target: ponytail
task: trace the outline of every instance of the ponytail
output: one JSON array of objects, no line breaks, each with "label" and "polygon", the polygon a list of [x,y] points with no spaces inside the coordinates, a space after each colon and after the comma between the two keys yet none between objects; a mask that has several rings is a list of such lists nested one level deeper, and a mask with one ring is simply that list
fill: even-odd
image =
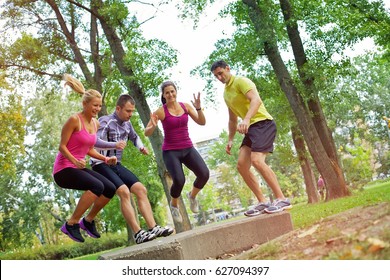
[{"label": "ponytail", "polygon": [[64,74],[63,79],[65,81],[65,85],[67,85],[71,87],[73,91],[74,91],[82,95],[85,93],[85,89],[82,83],[81,82],[70,75],[68,74]]},{"label": "ponytail", "polygon": [[101,94],[97,91],[93,89],[91,89],[85,90],[84,86],[83,85],[80,81],[68,74],[64,74],[63,79],[65,81],[65,85],[67,85],[71,87],[73,91],[74,91],[80,94],[83,98],[83,102],[87,102],[87,103],[94,98],[102,98]]}]

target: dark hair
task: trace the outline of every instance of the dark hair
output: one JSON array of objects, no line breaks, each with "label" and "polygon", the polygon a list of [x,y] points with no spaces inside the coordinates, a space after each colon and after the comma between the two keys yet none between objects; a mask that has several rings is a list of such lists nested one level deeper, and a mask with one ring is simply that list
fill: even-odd
[{"label": "dark hair", "polygon": [[163,104],[167,103],[166,102],[166,100],[163,95],[164,93],[164,89],[169,86],[173,86],[177,92],[177,88],[175,84],[171,81],[166,81],[164,82],[163,82],[160,88],[162,93],[161,98],[162,105]]},{"label": "dark hair", "polygon": [[215,62],[214,62],[211,67],[211,69],[212,73],[215,69],[219,67],[224,68],[228,67],[228,65],[224,60],[220,60]]},{"label": "dark hair", "polygon": [[127,102],[129,102],[134,105],[135,105],[135,101],[133,97],[128,94],[124,94],[120,95],[117,101],[116,106],[118,106],[122,108],[124,107]]}]

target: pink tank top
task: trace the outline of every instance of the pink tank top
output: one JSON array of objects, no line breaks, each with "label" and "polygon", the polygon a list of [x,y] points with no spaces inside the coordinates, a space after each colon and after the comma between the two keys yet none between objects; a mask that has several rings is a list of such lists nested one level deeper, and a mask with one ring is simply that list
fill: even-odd
[{"label": "pink tank top", "polygon": [[188,112],[184,104],[179,102],[184,111],[182,115],[178,116],[174,116],[170,114],[167,108],[166,104],[163,105],[165,116],[164,120],[162,122],[164,133],[164,139],[162,147],[162,151],[169,150],[177,150],[181,149],[190,148],[194,146],[189,136],[188,127]]},{"label": "pink tank top", "polygon": [[[97,140],[96,133],[97,128],[95,123],[95,133],[91,134],[86,130],[83,119],[78,115],[77,115],[81,121],[82,125],[82,130],[78,131],[72,133],[66,146],[71,154],[78,160],[84,159],[88,152],[95,144]],[[69,167],[74,168],[78,168],[74,164],[65,157],[63,155],[60,151],[56,157],[54,164],[53,170],[53,174],[58,172],[65,168]]]}]

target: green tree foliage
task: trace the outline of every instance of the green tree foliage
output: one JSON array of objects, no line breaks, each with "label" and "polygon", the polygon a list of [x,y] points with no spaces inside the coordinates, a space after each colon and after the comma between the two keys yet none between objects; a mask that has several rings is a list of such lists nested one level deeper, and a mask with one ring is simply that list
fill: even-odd
[{"label": "green tree foliage", "polygon": [[[28,144],[28,153],[21,171],[30,182],[39,182],[40,187],[37,191],[42,199],[36,201],[37,204],[44,204],[47,212],[53,217],[52,224],[61,223],[73,208],[80,193],[61,189],[54,185],[51,174],[54,158],[58,150],[59,136],[63,124],[71,114],[80,110],[81,106],[79,97],[59,99],[62,94],[60,90],[52,93],[49,88],[58,86],[63,73],[71,73],[80,79],[87,88],[94,88],[101,92],[104,98],[104,103],[113,108],[120,93],[133,93],[124,86],[122,78],[113,60],[112,52],[95,14],[91,13],[90,1],[16,1],[10,0],[1,7],[1,13],[5,23],[2,35],[3,40],[0,47],[0,85],[5,88],[13,84],[22,85],[32,80],[39,90],[39,96],[33,96],[34,92],[30,91],[29,117],[31,121],[27,132],[34,142]],[[110,14],[110,23],[123,37],[123,41],[126,51],[125,63],[135,69],[133,80],[140,84],[146,96],[158,94],[155,89],[165,76],[165,70],[176,62],[176,52],[165,43],[157,40],[147,40],[143,37],[137,18],[131,15],[131,5],[123,1],[106,1],[107,5],[100,12]],[[159,207],[157,200],[161,199],[161,187],[150,179],[144,184],[157,189],[149,191],[154,206]],[[148,157],[139,166],[155,172],[156,168],[146,168],[154,163],[145,163],[152,158]],[[135,117],[132,121],[140,132],[140,119]],[[158,218],[163,221],[161,211],[156,209]],[[50,201],[47,205],[43,203],[43,198]],[[107,113],[104,106],[102,113]],[[120,214],[118,206],[115,211]],[[40,213],[32,212],[32,215]]]},{"label": "green tree foliage", "polygon": [[[218,184],[219,188],[217,188],[216,192],[221,204],[225,206],[220,208],[227,210],[232,210],[233,206],[240,206],[246,208],[251,205],[257,203],[257,199],[255,198],[253,194],[243,181],[242,177],[235,172],[235,176],[232,176],[232,166],[222,164],[218,169],[220,175],[218,179]],[[258,177],[260,182],[261,178]]]},{"label": "green tree foliage", "polygon": [[0,168],[2,175],[6,174],[15,175],[16,169],[16,160],[18,156],[25,154],[24,147],[25,129],[26,119],[23,113],[23,108],[21,98],[21,96],[16,94],[7,94],[0,91],[0,151],[1,149],[0,158]]},{"label": "green tree foliage", "polygon": [[[122,81],[129,92],[133,95],[136,102],[136,106],[141,120],[144,126],[146,126],[150,118],[151,111],[147,103],[145,90],[142,86],[142,82],[138,82],[134,78],[137,72],[134,68],[132,64],[128,62],[125,49],[126,46],[122,43],[125,39],[122,35],[127,33],[121,31],[126,31],[111,23],[112,22],[112,18],[110,14],[112,4],[99,0],[95,0],[91,2],[93,15],[98,18],[107,40],[111,48],[112,54],[119,71],[122,76]],[[163,135],[160,130],[156,129],[154,133],[149,138],[156,157],[156,161],[158,168],[158,174],[162,183],[167,200],[170,201],[169,181],[166,169],[162,159],[162,153],[161,148]],[[181,214],[184,219],[181,223],[175,222],[175,227],[177,232],[188,230],[191,228],[189,219],[182,201],[180,198],[179,203],[179,209],[182,213]],[[163,77],[164,73],[156,73],[156,81],[159,81],[159,78]],[[174,61],[168,59],[164,61],[167,66]],[[168,52],[168,57],[173,57],[176,55]],[[119,25],[126,25],[126,22],[121,21]]]},{"label": "green tree foliage", "polygon": [[372,180],[373,174],[374,174],[372,156],[373,151],[372,150],[369,143],[356,137],[354,141],[353,146],[345,146],[345,155],[343,158],[343,165],[347,174],[347,179],[353,186],[357,188],[362,187]]},{"label": "green tree foliage", "polygon": [[[334,131],[336,142],[338,147],[354,146],[355,139],[364,139],[366,145],[370,145],[379,168],[376,172],[385,176],[390,174],[390,170],[386,154],[389,143],[389,136],[387,128],[383,118],[388,112],[390,105],[389,95],[390,86],[388,78],[389,61],[379,54],[369,53],[352,59],[350,63],[339,69],[330,69],[324,73],[324,87],[322,98],[326,113],[329,118]],[[341,153],[346,152],[343,149]]]},{"label": "green tree foliage", "polygon": [[[63,97],[58,85],[63,73],[72,73],[81,78],[86,85],[102,92],[105,103],[111,113],[118,95],[124,92],[134,93],[127,85],[136,85],[141,89],[140,96],[149,97],[158,95],[157,87],[169,74],[169,68],[177,62],[176,52],[163,42],[143,38],[140,24],[132,13],[132,6],[140,3],[133,1],[92,1],[103,5],[97,15],[104,16],[119,36],[125,54],[123,62],[133,73],[125,78],[115,65],[113,53],[95,14],[91,12],[90,1],[70,1],[37,0],[25,1],[8,0],[2,3],[1,15],[6,24],[1,33],[0,54],[0,87],[18,94],[7,95],[2,91],[0,97],[0,136],[1,140],[0,167],[0,208],[1,250],[40,243],[50,244],[58,242],[58,228],[79,195],[77,191],[62,190],[54,185],[51,176],[52,163],[57,152],[61,126],[71,113],[81,110],[80,99],[73,96]],[[294,12],[291,22],[297,22],[302,36],[308,62],[304,70],[314,81],[330,127],[336,140],[337,147],[348,147],[341,152],[347,180],[357,186],[374,175],[371,164],[378,166],[377,175],[389,176],[389,139],[383,117],[390,117],[388,70],[390,24],[388,11],[383,8],[384,1],[299,0],[292,2]],[[216,49],[205,63],[193,72],[202,75],[211,87],[214,80],[209,71],[210,62],[222,58],[227,59],[238,73],[248,75],[258,85],[261,96],[278,124],[278,136],[275,154],[267,158],[277,174],[284,192],[292,196],[299,196],[301,181],[289,131],[294,118],[271,67],[265,59],[264,39],[256,34],[242,1],[226,1],[226,8],[221,10],[221,16],[229,17],[237,28],[231,37],[226,37],[216,42]],[[138,151],[129,145],[124,162],[147,187],[152,206],[165,206],[161,201],[162,185],[153,179],[157,175],[156,159],[140,155]],[[286,28],[279,2],[270,1],[267,6],[275,34],[284,59],[298,89],[304,90],[297,68],[292,58]],[[236,169],[237,150],[229,158],[225,152],[225,143],[221,143],[208,165],[212,168],[230,166],[221,172],[234,173],[232,182],[224,182],[230,186],[219,195],[223,202],[231,201],[233,192],[244,206],[249,200],[239,191],[248,189],[234,180],[239,178]],[[99,217],[99,227],[108,231],[123,230],[124,221],[120,214],[118,201],[115,197]],[[368,37],[376,43],[376,54],[368,54],[353,60],[348,57],[348,50]],[[186,17],[196,17],[216,0],[183,0]],[[21,100],[20,88],[32,81],[38,87],[36,96],[33,89],[24,90],[31,99]],[[214,186],[204,190],[204,203],[210,207],[217,190]],[[142,118],[133,117],[132,121],[137,130],[141,131],[141,124],[148,116],[148,108],[142,111]],[[159,222],[164,221],[165,209],[161,208],[154,213]],[[240,140],[237,136],[234,148],[238,148]],[[32,140],[24,142],[26,134]],[[207,94],[211,100],[215,94]],[[146,102],[136,106],[148,106]],[[267,1],[256,1],[262,5]]]},{"label": "green tree foliage", "polygon": [[243,135],[237,135],[233,144],[231,155],[228,155],[225,150],[228,137],[226,131],[223,131],[217,140],[212,144],[207,161],[209,168],[218,174],[216,178],[215,186],[213,186],[213,190],[216,195],[216,198],[219,204],[226,206],[224,207],[220,207],[226,210],[232,210],[225,208],[230,208],[238,202],[242,207],[246,207],[256,202],[251,192],[242,179],[236,167],[239,149],[243,138]]},{"label": "green tree foliage", "polygon": [[17,223],[20,219],[14,219],[17,215],[17,211],[22,206],[23,196],[29,196],[29,193],[22,193],[18,186],[21,182],[21,178],[23,173],[20,169],[22,157],[26,155],[24,143],[25,137],[25,131],[26,119],[23,114],[24,108],[21,101],[21,97],[16,94],[12,94],[1,92],[0,99],[0,164],[0,190],[2,194],[0,197],[0,233],[1,239],[0,246],[0,250],[6,250],[14,245],[13,239],[18,240],[18,245],[23,244],[25,231],[18,232],[13,230],[13,222]]},{"label": "green tree foliage", "polygon": [[[259,69],[257,74],[262,74],[270,66],[262,58],[266,54],[287,97],[296,116],[302,132],[316,165],[321,172],[327,173],[327,166],[331,166],[330,161],[325,161],[324,155],[329,154],[333,162],[337,161],[335,148],[322,116],[322,109],[318,99],[326,90],[323,81],[328,78],[323,74],[335,69],[344,71],[343,75],[348,75],[346,68],[349,63],[348,49],[364,39],[369,38],[375,41],[377,45],[384,48],[388,47],[389,16],[382,1],[362,1],[358,2],[332,1],[256,1],[244,0],[242,1],[230,1],[221,12],[222,16],[232,17],[234,23],[237,28],[232,37],[217,41],[215,50],[203,65],[198,68],[197,72],[208,79],[212,79],[209,70],[210,63],[221,58],[228,60],[235,69],[244,69],[243,74],[257,72],[252,69]],[[199,16],[214,0],[187,0],[184,9],[185,16]],[[334,197],[341,196],[346,193],[342,179],[338,182],[334,179],[340,174],[341,168],[335,168],[334,174],[326,174],[327,185],[334,191]],[[303,98],[304,103],[292,102],[294,96],[298,98]],[[305,113],[305,106],[311,110],[311,116]],[[283,62],[276,52],[283,52]],[[314,126],[307,130],[312,118]],[[316,130],[319,136],[309,135]],[[292,46],[294,57],[290,56]],[[325,150],[318,152],[322,145]],[[308,122],[303,126],[303,120]],[[325,131],[325,135],[319,135]]]},{"label": "green tree foliage", "polygon": [[[22,155],[15,153],[14,158],[17,163],[17,176],[7,178],[1,185],[2,191],[8,195],[3,196],[1,202],[2,216],[1,227],[3,231],[4,248],[21,246],[25,247],[35,244],[55,244],[59,225],[66,216],[69,209],[68,200],[60,188],[55,187],[52,177],[52,167],[57,153],[62,123],[68,118],[75,103],[62,98],[52,92],[38,92],[34,99],[25,100],[25,107],[23,111],[25,122],[22,131],[30,137],[24,144],[26,152]],[[58,211],[57,205],[65,211],[61,215]],[[63,110],[58,110],[59,106]]]},{"label": "green tree foliage", "polygon": [[[212,182],[209,181],[198,195],[197,198],[199,202],[199,212],[196,216],[195,214],[196,220],[197,221],[195,221],[197,225],[205,225],[209,218],[211,212],[212,214],[213,209],[221,209],[224,207],[223,206],[220,202],[216,192],[216,185]],[[186,205],[189,210],[189,202],[187,198],[187,202]],[[190,190],[192,186],[188,186],[187,190]]]},{"label": "green tree foliage", "polygon": [[389,47],[390,21],[389,14],[384,5],[385,1],[381,0],[371,1],[350,1],[346,2],[341,0],[330,0],[326,1],[316,0],[314,1],[304,0],[302,1],[294,1],[294,4],[297,18],[305,23],[304,27],[310,37],[308,41],[309,47],[313,50],[312,54],[316,54],[325,59],[321,59],[321,64],[329,62],[332,63],[330,59],[334,54],[348,56],[346,46],[353,47],[354,44],[367,38],[372,38],[377,45],[388,51]]}]

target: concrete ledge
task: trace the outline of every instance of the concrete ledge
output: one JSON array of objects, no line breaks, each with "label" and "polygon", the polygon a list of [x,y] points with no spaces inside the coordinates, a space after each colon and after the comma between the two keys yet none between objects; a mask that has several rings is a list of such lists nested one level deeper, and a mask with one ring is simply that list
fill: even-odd
[{"label": "concrete ledge", "polygon": [[209,258],[213,259],[225,254],[246,250],[250,248],[255,244],[262,244],[267,242],[293,230],[291,216],[287,211],[275,214],[267,215],[262,215],[255,217],[245,217],[241,219],[222,223],[218,223],[208,226],[204,226],[188,231],[161,238],[143,244],[131,246],[114,252],[103,254],[98,259],[107,260],[200,260]]}]

